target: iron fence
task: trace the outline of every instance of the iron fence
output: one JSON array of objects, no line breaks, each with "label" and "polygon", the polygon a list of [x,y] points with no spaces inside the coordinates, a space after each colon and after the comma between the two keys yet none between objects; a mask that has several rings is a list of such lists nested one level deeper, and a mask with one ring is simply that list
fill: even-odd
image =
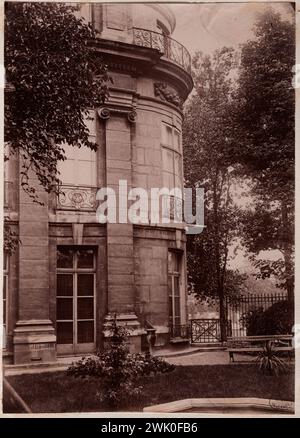
[{"label": "iron fence", "polygon": [[248,295],[235,298],[227,298],[226,303],[226,310],[227,314],[228,328],[227,335],[234,337],[243,337],[247,336],[247,328],[245,322],[248,315],[252,312],[259,310],[265,311],[273,305],[278,302],[285,301],[287,300],[287,295],[283,293],[274,293],[276,294],[252,295]]}]

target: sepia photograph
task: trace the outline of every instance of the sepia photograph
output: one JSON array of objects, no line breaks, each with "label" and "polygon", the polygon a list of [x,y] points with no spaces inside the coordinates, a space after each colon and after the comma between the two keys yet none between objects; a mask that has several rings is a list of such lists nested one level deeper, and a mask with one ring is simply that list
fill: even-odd
[{"label": "sepia photograph", "polygon": [[[96,413],[107,418],[111,415],[148,415],[198,418],[207,416],[296,417],[295,351],[300,345],[300,327],[295,304],[295,180],[296,92],[300,85],[300,66],[296,60],[296,15],[300,5],[290,1],[230,2],[120,2],[4,1],[3,8],[2,98],[3,129],[1,165],[3,239],[1,287],[2,417]],[[107,423],[105,431],[135,435],[131,425]],[[149,432],[197,432],[172,423],[170,431],[151,423]]]}]

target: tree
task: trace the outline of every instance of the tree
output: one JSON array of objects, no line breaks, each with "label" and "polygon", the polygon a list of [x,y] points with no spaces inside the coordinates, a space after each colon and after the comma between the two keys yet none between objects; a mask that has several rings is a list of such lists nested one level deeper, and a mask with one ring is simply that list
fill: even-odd
[{"label": "tree", "polygon": [[33,170],[43,188],[48,192],[54,189],[59,181],[57,170],[57,161],[65,159],[63,144],[97,149],[97,145],[89,140],[89,133],[84,121],[89,109],[103,103],[107,95],[109,79],[106,68],[101,59],[93,50],[91,42],[95,39],[95,33],[90,25],[85,24],[84,20],[75,16],[76,7],[57,3],[29,3],[5,2],[5,63],[7,84],[5,98],[5,141],[9,146],[9,154],[18,153],[22,164],[21,179],[22,188],[37,202],[36,189],[30,184],[28,170]]},{"label": "tree", "polygon": [[[293,260],[294,200],[294,131],[295,90],[292,85],[293,73],[292,68],[295,62],[295,31],[294,24],[287,20],[283,20],[280,15],[270,9],[259,17],[254,28],[255,38],[242,46],[237,92],[233,142],[227,146],[232,157],[243,166],[243,173],[248,175],[252,181],[253,206],[245,216],[244,243],[250,252],[254,254],[255,265],[261,270],[262,278],[274,274],[287,290],[289,299],[293,301]],[[261,260],[257,257],[262,250],[273,250],[278,249],[283,255],[276,262],[269,260]]]},{"label": "tree", "polygon": [[238,235],[239,223],[239,209],[234,201],[235,184],[237,183],[235,170],[232,166],[230,156],[224,152],[232,130],[231,109],[234,86],[233,78],[236,64],[236,60],[233,49],[224,48],[216,51],[212,56],[205,56],[201,53],[197,53],[193,61],[195,89],[196,93],[192,98],[186,109],[183,137],[184,141],[184,162],[186,183],[190,187],[203,187],[205,194],[204,204],[205,210],[205,229],[200,235],[188,236],[187,249],[188,271],[189,280],[193,290],[200,299],[210,297],[218,300],[220,316],[222,341],[226,339],[226,324],[225,297],[230,293],[238,292],[243,281],[243,277],[236,271],[229,269],[228,265],[229,257],[229,247],[233,245]]}]

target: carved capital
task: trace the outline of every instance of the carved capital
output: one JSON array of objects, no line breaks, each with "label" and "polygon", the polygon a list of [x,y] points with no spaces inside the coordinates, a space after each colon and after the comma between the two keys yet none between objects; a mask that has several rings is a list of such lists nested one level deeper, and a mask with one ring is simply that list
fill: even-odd
[{"label": "carved capital", "polygon": [[131,123],[135,123],[136,121],[137,115],[136,111],[130,111],[132,112],[128,112],[127,115],[128,121]]},{"label": "carved capital", "polygon": [[110,110],[106,107],[102,107],[98,109],[98,114],[101,119],[105,120],[109,119],[110,115]]},{"label": "carved capital", "polygon": [[136,111],[131,108],[125,107],[110,106],[108,107],[102,107],[98,109],[98,114],[101,119],[105,120],[109,119],[112,113],[120,115],[126,116],[129,122],[131,123],[135,123],[137,115]]}]

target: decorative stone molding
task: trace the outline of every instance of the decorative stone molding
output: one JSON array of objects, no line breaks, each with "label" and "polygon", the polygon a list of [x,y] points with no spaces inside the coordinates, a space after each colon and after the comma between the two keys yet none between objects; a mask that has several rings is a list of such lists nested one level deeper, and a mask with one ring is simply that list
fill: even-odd
[{"label": "decorative stone molding", "polygon": [[137,114],[136,111],[132,111],[128,113],[127,116],[129,122],[133,123],[137,122],[136,121]]},{"label": "decorative stone molding", "polygon": [[184,101],[179,94],[179,93],[172,88],[166,84],[161,82],[156,82],[158,83],[154,83],[154,94],[155,96],[160,98],[162,101],[166,101],[173,104],[181,109],[183,105],[183,101]]},{"label": "decorative stone molding", "polygon": [[62,185],[59,187],[59,191],[57,199],[57,208],[64,210],[75,210],[96,211],[96,197],[97,187],[89,187],[65,185]]},{"label": "decorative stone molding", "polygon": [[121,115],[125,115],[130,123],[135,123],[136,121],[137,114],[135,110],[132,110],[132,108],[124,107],[125,108],[119,107],[108,107],[110,108],[104,107],[102,107],[98,109],[98,114],[99,116],[102,120],[106,120],[110,118],[111,113],[113,113]]},{"label": "decorative stone molding", "polygon": [[106,107],[102,107],[98,109],[98,114],[101,119],[105,120],[109,119],[110,115],[110,112],[108,108]]}]

